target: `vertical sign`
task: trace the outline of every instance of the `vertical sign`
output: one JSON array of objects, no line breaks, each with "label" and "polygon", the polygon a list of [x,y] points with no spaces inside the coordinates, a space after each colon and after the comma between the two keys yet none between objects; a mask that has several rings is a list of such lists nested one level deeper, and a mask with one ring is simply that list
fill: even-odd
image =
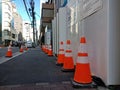
[{"label": "vertical sign", "polygon": [[67,3],[67,0],[61,0],[61,7],[65,7]]}]

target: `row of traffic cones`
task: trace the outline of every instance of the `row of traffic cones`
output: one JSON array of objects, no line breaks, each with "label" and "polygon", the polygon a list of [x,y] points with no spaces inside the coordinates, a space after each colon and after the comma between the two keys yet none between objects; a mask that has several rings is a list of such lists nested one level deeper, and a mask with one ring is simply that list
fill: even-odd
[{"label": "row of traffic cones", "polygon": [[72,52],[70,44],[71,44],[70,40],[67,40],[66,43],[66,50],[64,50],[64,44],[62,40],[60,43],[60,47],[58,55],[58,59],[57,60],[56,65],[62,65],[63,67],[62,66],[62,71],[74,71],[74,64],[72,56]]},{"label": "row of traffic cones", "polygon": [[42,50],[47,54],[49,55],[47,56],[53,56],[52,46],[50,45],[42,45]]},{"label": "row of traffic cones", "polygon": [[86,50],[86,39],[84,36],[80,38],[80,45],[78,51],[78,55],[76,65],[76,67],[74,67],[74,64],[72,56],[72,52],[70,44],[71,44],[70,40],[67,40],[66,45],[66,50],[64,50],[63,41],[60,42],[60,46],[59,51],[57,62],[56,64],[59,65],[63,65],[62,70],[63,71],[74,71],[75,69],[74,77],[72,81],[73,88],[74,87],[78,87],[85,88],[83,87],[87,88],[85,87],[89,88],[87,87],[94,88],[98,86],[92,81],[91,70],[90,72],[90,67],[88,59],[88,54]]},{"label": "row of traffic cones", "polygon": [[[6,53],[6,57],[12,57],[13,56],[12,53],[12,48],[11,44],[9,44],[8,49]],[[22,44],[21,47],[19,51],[19,52],[23,52],[24,50],[28,50],[27,46],[24,47]]]},{"label": "row of traffic cones", "polygon": [[[80,87],[85,88],[83,87],[87,88],[85,87],[89,88],[87,87],[94,88],[98,86],[92,81],[91,70],[90,72],[90,67],[88,59],[88,54],[86,50],[86,39],[84,36],[80,38],[80,45],[78,49],[78,55],[77,59],[76,66],[74,66],[73,58],[72,57],[71,42],[72,41],[68,40],[66,42],[66,48],[64,51],[64,45],[63,41],[60,42],[60,46],[58,56],[56,63],[56,65],[58,65],[62,66],[62,71],[66,72],[67,71],[75,71],[74,76],[72,80],[73,87]],[[49,55],[47,56],[51,56],[53,55],[52,50],[52,49],[51,45],[42,45],[42,50],[47,54]]]},{"label": "row of traffic cones", "polygon": [[74,65],[72,55],[71,45],[70,47],[71,43],[70,40],[67,40],[66,45],[65,56],[63,62],[63,66],[62,71],[74,71]]},{"label": "row of traffic cones", "polygon": [[23,52],[24,50],[28,50],[27,46],[25,46],[21,45],[19,52]]}]

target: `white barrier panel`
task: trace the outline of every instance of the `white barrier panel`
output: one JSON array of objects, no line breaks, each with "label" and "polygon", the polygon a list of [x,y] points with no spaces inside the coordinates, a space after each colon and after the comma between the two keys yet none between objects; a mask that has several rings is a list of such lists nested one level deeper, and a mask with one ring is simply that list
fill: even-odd
[{"label": "white barrier panel", "polygon": [[55,16],[54,19],[52,22],[52,30],[53,28],[52,34],[52,38],[53,42],[52,40],[53,46],[53,53],[56,54],[57,52],[57,33],[56,35],[57,31],[57,27],[56,24],[57,26],[56,21],[57,23],[56,18]]},{"label": "white barrier panel", "polygon": [[[83,24],[78,27],[82,27],[82,30],[87,39],[88,50],[89,58],[91,69],[93,74],[99,77],[104,81],[106,85],[120,85],[120,69],[119,71],[120,65],[119,66],[120,60],[120,54],[119,56],[120,50],[119,48],[120,44],[120,23],[120,13],[118,8],[120,8],[120,5],[117,3],[120,3],[120,0],[87,0],[91,2],[85,4],[88,5],[91,3],[92,3],[92,7],[91,5],[88,9],[92,8],[91,11],[86,11],[86,17],[80,22]],[[93,4],[92,1],[96,1],[98,3]],[[97,10],[96,11],[91,14],[91,13],[93,10]],[[99,9],[96,7],[100,7]],[[86,0],[81,0],[84,1]],[[96,6],[97,5],[99,6]]]},{"label": "white barrier panel", "polygon": [[64,45],[63,49],[65,50],[66,38],[66,7],[63,7],[59,9],[59,34],[58,32],[59,36],[58,34],[59,38],[59,45],[62,40],[63,42],[63,47]]},{"label": "white barrier panel", "polygon": [[53,50],[53,54],[55,54],[55,23],[54,25],[55,21],[53,18],[52,23],[52,42],[53,48],[52,46]]},{"label": "white barrier panel", "polygon": [[57,23],[56,27],[57,25],[56,30],[56,53],[58,56],[58,52],[59,48],[58,50],[59,46],[59,11],[56,15],[56,25]]},{"label": "white barrier panel", "polygon": [[67,10],[67,12],[66,19],[67,27],[65,28],[67,28],[66,32],[67,30],[66,35],[67,39],[70,39],[71,41],[71,48],[73,53],[71,54],[73,54],[72,57],[73,55],[74,64],[76,64],[77,56],[78,49],[79,43],[79,33],[80,35],[79,30],[79,26],[78,28],[80,21],[79,23],[80,17],[80,11],[78,7],[79,7],[79,5],[78,0],[72,0],[67,4],[67,8],[66,6]]},{"label": "white barrier panel", "polygon": [[89,62],[90,60],[91,71],[94,75],[99,77],[104,81],[106,85],[120,85],[120,69],[119,71],[120,65],[119,66],[120,60],[120,48],[119,50],[120,42],[120,11],[119,13],[120,4],[119,6],[120,0],[71,0],[67,5],[67,11],[66,20],[67,25],[66,26],[67,30],[66,35],[66,39],[70,39],[73,53],[73,57],[74,61],[75,62],[77,58],[77,50],[80,43],[80,38],[83,34],[85,36],[87,41],[88,56]]}]

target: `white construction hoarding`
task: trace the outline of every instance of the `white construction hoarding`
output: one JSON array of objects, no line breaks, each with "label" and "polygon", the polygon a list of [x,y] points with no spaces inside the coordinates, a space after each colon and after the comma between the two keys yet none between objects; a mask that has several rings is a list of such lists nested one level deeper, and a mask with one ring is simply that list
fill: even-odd
[{"label": "white construction hoarding", "polygon": [[64,45],[64,49],[65,49],[66,39],[66,7],[63,7],[59,9],[59,34],[58,32],[59,36],[58,34],[59,38],[59,47],[60,45],[61,40],[64,44],[62,45]]},{"label": "white construction hoarding", "polygon": [[71,0],[67,5],[67,26],[66,38],[71,40],[73,42],[71,42],[73,54],[74,61],[76,64],[78,48],[79,44],[80,38],[83,34],[86,38],[87,42],[88,55],[89,54],[88,58],[90,63],[91,73],[98,77],[99,77],[104,81],[106,85],[120,85],[120,69],[119,71],[120,65],[120,54],[119,56],[120,50],[119,48],[120,44],[120,20],[120,11],[119,13],[120,4],[119,6],[120,0]]}]

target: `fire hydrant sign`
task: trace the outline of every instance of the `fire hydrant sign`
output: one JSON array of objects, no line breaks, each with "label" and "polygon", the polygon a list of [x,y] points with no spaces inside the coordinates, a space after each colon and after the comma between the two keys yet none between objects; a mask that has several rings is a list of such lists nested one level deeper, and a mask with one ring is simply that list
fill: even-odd
[{"label": "fire hydrant sign", "polygon": [[102,0],[81,0],[81,9],[82,15],[81,19],[83,19],[91,15],[96,12],[102,8]]}]

